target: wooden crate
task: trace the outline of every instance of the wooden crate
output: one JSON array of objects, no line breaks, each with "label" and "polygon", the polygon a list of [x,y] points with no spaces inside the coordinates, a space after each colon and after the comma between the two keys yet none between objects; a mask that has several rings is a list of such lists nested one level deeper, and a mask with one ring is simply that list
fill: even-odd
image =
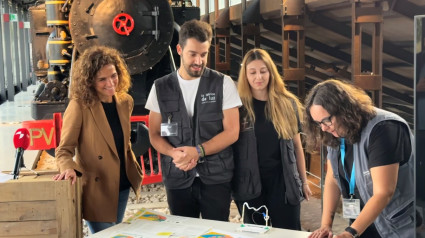
[{"label": "wooden crate", "polygon": [[22,176],[17,180],[11,180],[5,183],[0,183],[0,237],[19,238],[51,238],[55,237],[70,238],[79,238],[83,237],[82,232],[81,207],[81,184],[80,179],[77,179],[77,183],[73,185],[68,181],[52,181],[52,174],[45,174],[37,177],[33,175]]}]

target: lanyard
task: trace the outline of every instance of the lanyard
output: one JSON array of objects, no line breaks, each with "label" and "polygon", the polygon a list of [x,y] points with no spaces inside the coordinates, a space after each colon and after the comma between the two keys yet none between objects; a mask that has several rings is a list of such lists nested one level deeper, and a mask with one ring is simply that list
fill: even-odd
[{"label": "lanyard", "polygon": [[349,182],[349,188],[351,197],[353,197],[354,193],[355,183],[355,164],[353,159],[353,164],[351,173],[350,180],[348,180],[348,179],[344,165],[345,159],[345,139],[343,138],[341,138],[341,143],[340,148],[341,154],[341,158],[344,174],[347,181],[348,182]]}]

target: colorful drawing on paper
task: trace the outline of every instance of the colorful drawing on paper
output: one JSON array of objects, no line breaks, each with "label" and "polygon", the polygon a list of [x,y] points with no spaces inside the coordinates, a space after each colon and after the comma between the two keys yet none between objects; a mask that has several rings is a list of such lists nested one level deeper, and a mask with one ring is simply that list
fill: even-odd
[{"label": "colorful drawing on paper", "polygon": [[138,219],[154,221],[164,221],[168,218],[165,216],[161,215],[151,212],[147,211],[146,209],[142,208],[133,215],[126,220],[125,223],[130,223],[134,220]]},{"label": "colorful drawing on paper", "polygon": [[221,233],[213,232],[209,232],[207,233],[202,235],[197,238],[233,238],[232,236]]},{"label": "colorful drawing on paper", "polygon": [[111,238],[135,238],[132,236],[124,235],[120,234],[114,236]]},{"label": "colorful drawing on paper", "polygon": [[158,214],[153,213],[146,211],[146,212],[141,215],[142,216],[137,217],[137,219],[147,220],[152,221],[165,221],[166,219],[166,217]]},{"label": "colorful drawing on paper", "polygon": [[167,236],[168,237],[172,235],[174,233],[172,232],[160,232],[155,235],[160,236]]}]

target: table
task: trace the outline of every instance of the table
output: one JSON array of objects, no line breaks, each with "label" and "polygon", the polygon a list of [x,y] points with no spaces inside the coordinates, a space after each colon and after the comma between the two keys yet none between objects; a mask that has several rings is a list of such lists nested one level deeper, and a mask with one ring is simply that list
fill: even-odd
[{"label": "table", "polygon": [[290,230],[284,229],[272,228],[264,234],[260,234],[248,232],[239,232],[235,230],[242,224],[203,219],[199,219],[179,216],[167,215],[145,209],[141,209],[136,215],[132,217],[128,223],[121,223],[90,236],[90,238],[125,237],[141,238],[168,237],[183,237],[187,238],[200,236],[194,235],[197,231],[200,234],[205,234],[208,230],[226,234],[229,236],[223,236],[205,235],[200,237],[207,237],[216,238],[220,237],[227,238],[247,238],[251,237],[284,238],[307,238],[310,233],[308,232]]}]

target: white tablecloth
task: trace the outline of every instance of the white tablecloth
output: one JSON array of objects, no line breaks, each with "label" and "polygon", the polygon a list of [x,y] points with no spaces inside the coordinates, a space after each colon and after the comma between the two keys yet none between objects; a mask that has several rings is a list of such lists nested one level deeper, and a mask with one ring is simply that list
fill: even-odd
[{"label": "white tablecloth", "polygon": [[[238,238],[262,237],[273,238],[307,238],[310,233],[306,232],[274,228],[270,228],[266,233],[260,234],[249,232],[245,232],[237,231],[241,224],[234,223],[192,218],[162,214],[145,209],[141,209],[129,222],[119,224],[90,236],[92,238],[126,237],[139,238],[149,238],[186,237],[184,238],[209,237]],[[229,236],[207,236],[209,235],[198,236],[209,232],[212,234],[215,232],[228,235]]]}]

